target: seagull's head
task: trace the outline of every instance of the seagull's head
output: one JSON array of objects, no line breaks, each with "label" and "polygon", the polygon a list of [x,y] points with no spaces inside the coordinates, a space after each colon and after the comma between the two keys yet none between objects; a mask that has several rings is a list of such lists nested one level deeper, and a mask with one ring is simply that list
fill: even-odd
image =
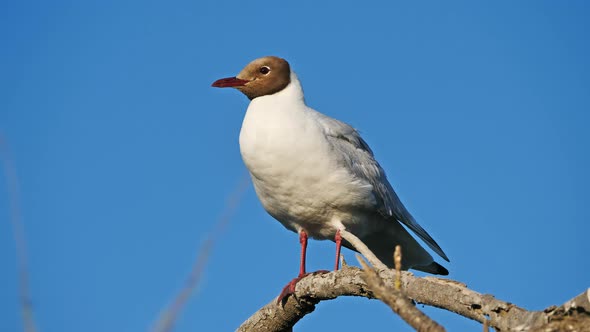
[{"label": "seagull's head", "polygon": [[237,76],[233,77],[223,78],[215,81],[211,86],[221,88],[230,87],[235,88],[242,92],[251,100],[257,97],[273,94],[282,90],[290,83],[291,72],[289,63],[285,60],[281,58],[273,56],[267,56],[255,60],[246,65]]}]

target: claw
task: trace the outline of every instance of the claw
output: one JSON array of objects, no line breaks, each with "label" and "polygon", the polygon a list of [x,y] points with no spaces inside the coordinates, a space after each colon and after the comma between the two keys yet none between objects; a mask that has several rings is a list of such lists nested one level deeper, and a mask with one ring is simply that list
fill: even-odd
[{"label": "claw", "polygon": [[289,295],[291,295],[295,294],[296,286],[299,281],[306,277],[310,275],[329,273],[331,271],[323,270],[319,270],[311,273],[305,273],[300,275],[289,282],[282,290],[277,299],[277,304],[284,304],[288,298]]}]

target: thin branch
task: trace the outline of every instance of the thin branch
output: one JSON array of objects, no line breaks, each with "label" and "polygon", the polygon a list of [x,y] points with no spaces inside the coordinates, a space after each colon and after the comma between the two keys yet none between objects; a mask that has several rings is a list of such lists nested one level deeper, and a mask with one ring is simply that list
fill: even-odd
[{"label": "thin branch", "polygon": [[[376,297],[386,304],[405,321],[417,331],[440,332],[445,332],[444,328],[425,314],[416,308],[412,301],[408,298],[399,290],[386,285],[383,280],[373,268],[369,267],[361,257],[357,255],[357,259],[362,266],[364,273],[362,277]],[[399,270],[396,275],[400,275]]]},{"label": "thin branch", "polygon": [[194,290],[198,285],[202,276],[212,249],[217,240],[221,235],[227,226],[239,204],[248,185],[248,177],[245,172],[240,181],[236,186],[232,194],[229,196],[222,214],[214,226],[214,229],[206,239],[199,250],[197,258],[187,279],[185,285],[177,295],[171,305],[167,308],[163,310],[152,330],[154,332],[168,332],[172,330],[177,319],[190,297]]},{"label": "thin branch", "polygon": [[369,261],[371,265],[379,270],[388,270],[388,267],[380,261],[368,247],[357,237],[353,234],[345,230],[340,230],[341,237],[346,240],[360,253]]},{"label": "thin branch", "polygon": [[401,269],[402,263],[401,265],[402,259],[401,245],[397,245],[395,246],[394,257],[394,262],[396,274],[395,283],[395,289],[400,291],[401,287]]},{"label": "thin branch", "polygon": [[19,295],[24,328],[25,332],[33,332],[37,331],[30,292],[29,279],[28,258],[24,227],[20,206],[20,194],[17,173],[7,142],[2,134],[0,134],[0,153],[8,188],[8,193],[10,200],[10,208],[11,214],[10,218],[13,229],[13,236],[16,244],[17,260],[20,286],[19,289]]}]

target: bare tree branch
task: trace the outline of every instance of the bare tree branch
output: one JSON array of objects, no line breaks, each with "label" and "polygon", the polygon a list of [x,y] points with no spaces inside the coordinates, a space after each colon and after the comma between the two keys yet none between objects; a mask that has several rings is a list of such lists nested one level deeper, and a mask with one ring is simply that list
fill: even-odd
[{"label": "bare tree branch", "polygon": [[18,180],[14,163],[8,145],[3,135],[0,134],[0,157],[2,158],[3,166],[8,188],[8,193],[10,200],[11,221],[13,229],[13,236],[16,244],[17,260],[19,273],[21,310],[23,319],[24,330],[27,332],[33,332],[37,331],[34,317],[31,297],[30,293],[28,261],[27,249],[20,205],[20,196]]},{"label": "bare tree branch", "polygon": [[[567,324],[575,324],[581,319],[579,326],[590,326],[590,289],[560,307],[549,308],[544,311],[528,311],[510,303],[495,299],[492,295],[481,294],[470,289],[464,284],[452,280],[432,277],[417,278],[410,272],[401,272],[401,248],[397,248],[394,257],[398,271],[389,270],[366,246],[361,240],[351,233],[341,229],[341,236],[354,246],[356,250],[365,256],[379,271],[367,267],[363,260],[359,260],[365,269],[364,273],[357,268],[344,265],[341,270],[324,274],[312,274],[298,282],[293,296],[289,297],[283,307],[276,304],[276,300],[272,301],[253,315],[240,326],[237,331],[291,331],[293,326],[303,317],[314,310],[316,304],[323,300],[330,300],[340,296],[360,296],[368,298],[378,298],[387,304],[407,322],[419,331],[445,331],[442,327],[411,305],[406,296],[420,303],[444,309],[483,323],[485,331],[489,325],[499,331],[522,331],[540,328],[553,320],[562,318],[568,315],[574,315],[573,319],[568,320]],[[393,283],[395,288],[384,286]],[[403,295],[398,288],[404,289]]]},{"label": "bare tree branch", "polygon": [[[416,308],[413,302],[408,298],[398,289],[393,288],[386,285],[375,270],[367,265],[361,257],[357,255],[357,258],[362,266],[364,273],[362,277],[376,297],[386,304],[405,321],[417,331],[439,332],[443,332],[446,330],[436,322]],[[397,281],[397,276],[401,274],[399,270],[396,273],[396,283]]]},{"label": "bare tree branch", "polygon": [[[402,271],[402,287],[408,297],[420,303],[450,311],[482,323],[488,318],[488,325],[500,331],[520,331],[538,328],[559,317],[578,314],[577,318],[590,326],[590,305],[587,299],[590,294],[590,289],[562,306],[539,311],[528,311],[513,304],[496,299],[491,295],[482,294],[469,289],[464,284],[451,280],[432,277],[417,277],[406,271]],[[332,300],[339,296],[359,296],[372,299],[376,297],[362,278],[363,272],[358,268],[346,266],[341,270],[324,274],[311,275],[298,282],[294,296],[289,297],[283,307],[276,304],[276,299],[272,300],[243,323],[236,331],[287,331],[306,315],[314,311],[316,304],[324,300]],[[395,273],[391,270],[383,270],[378,273],[385,283],[394,283]]]}]

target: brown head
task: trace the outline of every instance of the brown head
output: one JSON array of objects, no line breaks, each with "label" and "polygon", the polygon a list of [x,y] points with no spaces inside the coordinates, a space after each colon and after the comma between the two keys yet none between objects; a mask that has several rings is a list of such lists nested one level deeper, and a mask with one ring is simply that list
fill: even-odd
[{"label": "brown head", "polygon": [[255,60],[250,63],[235,77],[231,77],[220,79],[214,82],[211,86],[221,88],[228,87],[232,87],[237,89],[243,93],[251,100],[258,97],[276,93],[284,89],[290,82],[290,78],[291,70],[288,62],[281,58],[273,56],[267,56]]}]

